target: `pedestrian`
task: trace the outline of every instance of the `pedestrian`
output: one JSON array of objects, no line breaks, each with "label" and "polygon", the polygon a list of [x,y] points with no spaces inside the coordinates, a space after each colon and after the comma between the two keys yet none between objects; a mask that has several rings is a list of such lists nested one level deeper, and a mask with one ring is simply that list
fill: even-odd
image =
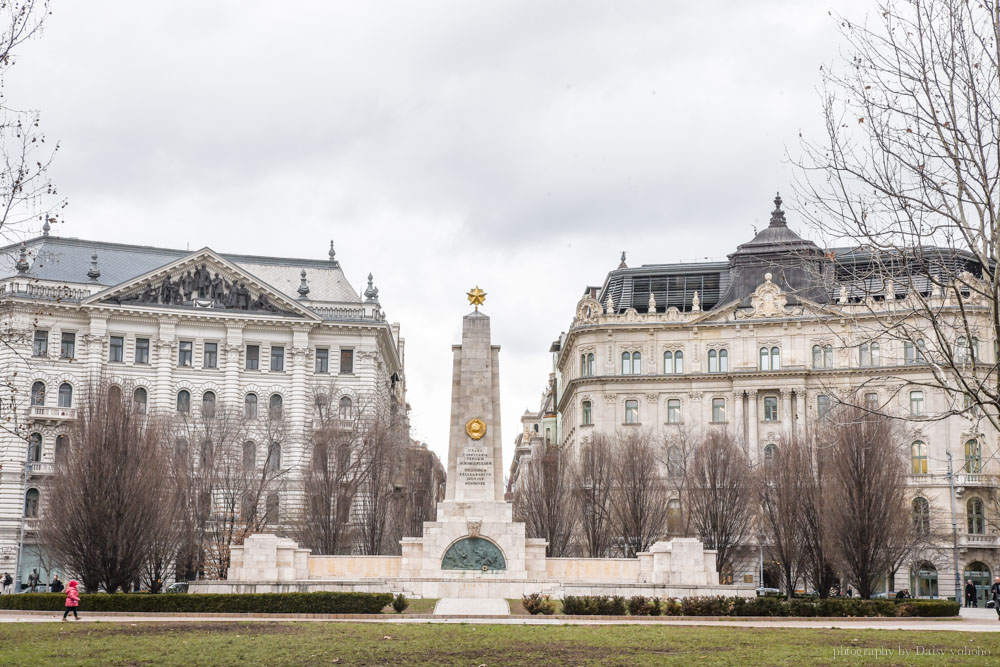
[{"label": "pedestrian", "polygon": [[63,591],[64,589],[63,583],[59,579],[58,575],[55,575],[53,580],[50,584],[50,591],[54,593],[58,593]]},{"label": "pedestrian", "polygon": [[853,592],[851,587],[849,585],[847,588],[846,594],[848,598],[854,597],[853,596]]},{"label": "pedestrian", "polygon": [[976,586],[968,579],[965,587],[966,607],[968,608],[973,607],[977,607],[977,593]]},{"label": "pedestrian", "polygon": [[34,568],[31,574],[29,574],[28,582],[29,588],[31,593],[35,593],[40,580],[37,568]]},{"label": "pedestrian", "polygon": [[998,620],[1000,620],[1000,576],[998,576],[992,586],[990,591],[992,600],[994,601],[995,608],[998,614]]},{"label": "pedestrian", "polygon": [[12,593],[12,589],[13,579],[9,573],[5,572],[3,577],[0,581],[2,584],[2,590],[3,594],[8,595]]},{"label": "pedestrian", "polygon": [[74,620],[79,620],[77,610],[79,603],[78,582],[75,580],[70,580],[66,594],[65,609],[63,618],[61,619],[66,622],[68,614],[72,611],[73,612]]}]

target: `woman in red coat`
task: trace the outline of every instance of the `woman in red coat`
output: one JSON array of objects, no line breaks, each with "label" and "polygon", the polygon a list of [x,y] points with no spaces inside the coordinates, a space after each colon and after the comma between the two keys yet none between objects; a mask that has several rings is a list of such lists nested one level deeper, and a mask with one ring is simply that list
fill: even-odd
[{"label": "woman in red coat", "polygon": [[78,582],[75,580],[71,580],[68,585],[66,596],[64,616],[62,618],[63,621],[67,620],[68,614],[72,611],[75,620],[79,620],[77,609],[78,608],[80,599],[78,589]]}]

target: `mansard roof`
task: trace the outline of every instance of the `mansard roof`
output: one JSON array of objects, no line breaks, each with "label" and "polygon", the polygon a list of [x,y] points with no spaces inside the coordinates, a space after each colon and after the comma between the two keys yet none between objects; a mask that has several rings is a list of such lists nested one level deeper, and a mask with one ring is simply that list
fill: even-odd
[{"label": "mansard roof", "polygon": [[[26,256],[29,266],[26,275],[34,279],[65,283],[89,284],[111,287],[125,283],[192,254],[191,250],[184,250],[50,236],[40,236],[25,242]],[[219,253],[224,258],[292,299],[297,299],[302,269],[307,271],[310,301],[361,304],[361,298],[350,284],[337,261]],[[17,275],[16,265],[22,244],[14,244],[0,248],[0,277]],[[95,281],[88,277],[94,253],[100,275]]]}]

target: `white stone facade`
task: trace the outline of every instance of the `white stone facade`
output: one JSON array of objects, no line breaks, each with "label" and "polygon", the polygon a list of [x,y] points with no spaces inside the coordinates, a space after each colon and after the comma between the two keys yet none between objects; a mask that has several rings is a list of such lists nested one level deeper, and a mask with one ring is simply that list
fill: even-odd
[{"label": "white stone facade", "polygon": [[[11,345],[0,347],[0,364],[13,381],[12,428],[0,434],[0,572],[14,572],[23,527],[25,548],[21,560],[22,581],[33,566],[52,567],[35,546],[36,531],[45,516],[46,482],[53,470],[58,437],[68,435],[89,380],[99,377],[143,389],[148,410],[170,415],[178,409],[178,392],[189,391],[190,410],[197,415],[205,392],[213,392],[216,401],[243,413],[248,394],[255,394],[260,414],[267,412],[273,396],[280,397],[283,424],[282,466],[290,468],[279,489],[279,527],[295,514],[299,496],[296,486],[313,420],[316,390],[334,388],[338,395],[328,397],[334,407],[344,397],[405,406],[404,344],[398,325],[387,322],[370,281],[364,298],[352,288],[331,249],[328,260],[292,259],[218,254],[209,249],[189,252],[43,236],[0,251],[0,321]],[[201,266],[234,289],[241,283],[259,306],[240,308],[220,294],[212,298],[177,297],[185,303],[153,303],[140,297],[143,291],[170,276],[175,281]],[[25,438],[40,437],[41,451],[30,451]],[[44,398],[32,400],[32,386],[45,385]],[[256,456],[261,466],[266,456],[263,447]]]}]

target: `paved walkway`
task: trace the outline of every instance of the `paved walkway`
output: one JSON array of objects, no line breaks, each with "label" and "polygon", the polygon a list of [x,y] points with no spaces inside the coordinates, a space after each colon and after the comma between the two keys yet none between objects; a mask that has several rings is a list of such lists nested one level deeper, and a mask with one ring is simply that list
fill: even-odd
[{"label": "paved walkway", "polygon": [[[959,619],[897,619],[893,618],[823,619],[711,619],[647,617],[637,619],[623,618],[554,617],[498,615],[494,616],[372,615],[341,616],[329,615],[257,615],[243,614],[187,615],[82,613],[80,623],[106,622],[115,623],[161,622],[166,623],[303,622],[394,623],[450,623],[548,625],[609,625],[642,624],[662,626],[720,626],[766,628],[819,628],[952,631],[975,632],[1000,632],[1000,623],[994,610],[980,609],[963,609]],[[61,612],[0,611],[0,622],[59,622]]]},{"label": "paved walkway", "polygon": [[434,616],[489,616],[493,617],[510,615],[509,605],[505,599],[501,598],[442,598],[435,604]]}]

